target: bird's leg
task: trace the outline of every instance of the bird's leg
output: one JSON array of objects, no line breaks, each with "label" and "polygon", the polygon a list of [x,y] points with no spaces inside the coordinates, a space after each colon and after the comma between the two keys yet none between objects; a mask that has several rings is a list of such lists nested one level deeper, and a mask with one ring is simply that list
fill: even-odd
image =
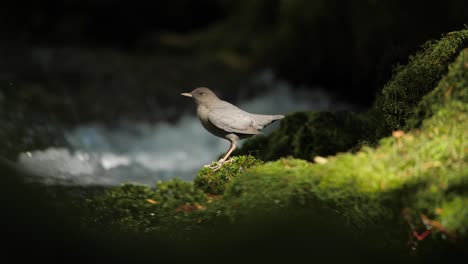
[{"label": "bird's leg", "polygon": [[237,146],[237,140],[235,139],[229,139],[231,143],[230,147],[226,154],[214,165],[205,165],[205,167],[209,167],[213,170],[215,171],[219,169],[225,163],[231,162],[233,161],[232,157],[230,160],[227,160],[227,159],[232,152],[234,151]]},{"label": "bird's leg", "polygon": [[224,156],[224,157],[219,160],[218,163],[225,163],[227,159],[230,155],[235,149],[237,145],[236,142],[237,141],[231,141],[231,145],[229,150],[228,151]]}]

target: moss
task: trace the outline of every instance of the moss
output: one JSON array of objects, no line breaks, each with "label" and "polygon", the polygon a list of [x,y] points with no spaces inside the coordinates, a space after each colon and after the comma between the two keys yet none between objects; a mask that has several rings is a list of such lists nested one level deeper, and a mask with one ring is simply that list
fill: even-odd
[{"label": "moss", "polygon": [[[336,212],[357,229],[365,229],[371,226],[379,226],[391,232],[392,228],[401,229],[400,223],[405,221],[400,212],[409,207],[416,215],[404,228],[411,226],[425,229],[421,213],[430,219],[436,237],[452,236],[465,239],[468,235],[466,227],[466,214],[461,208],[465,205],[468,194],[468,171],[466,165],[466,150],[468,146],[466,134],[468,127],[468,107],[466,100],[467,82],[460,82],[460,76],[464,76],[468,62],[467,51],[463,51],[451,66],[447,76],[442,79],[435,90],[425,100],[438,102],[431,117],[422,122],[421,128],[405,133],[401,131],[381,140],[378,148],[363,147],[356,153],[346,153],[331,157],[321,164],[315,164],[296,159],[283,159],[253,168],[242,175],[226,190],[225,203],[236,204],[226,211],[235,218],[255,212],[307,207],[313,210],[325,206]],[[447,100],[437,100],[438,94],[443,94],[447,87],[454,89]]]},{"label": "moss", "polygon": [[363,115],[355,114],[347,112],[324,112],[313,115],[311,119],[304,126],[300,127],[296,134],[292,143],[295,157],[310,160],[317,156],[326,156],[341,152],[348,150],[354,146],[363,138],[368,138],[368,134],[373,130]]},{"label": "moss", "polygon": [[362,145],[366,143],[374,145],[381,138],[389,135],[392,130],[403,128],[410,129],[418,126],[426,118],[430,117],[434,107],[443,104],[443,100],[452,100],[445,95],[452,92],[457,96],[466,96],[466,91],[459,88],[454,90],[452,86],[463,87],[467,81],[466,71],[454,70],[448,78],[453,78],[445,89],[429,96],[425,100],[421,99],[434,88],[448,69],[448,65],[452,62],[462,49],[468,46],[468,30],[462,30],[447,34],[437,41],[428,41],[418,53],[410,58],[408,64],[396,67],[393,76],[384,87],[373,108],[367,112],[357,114],[345,112],[300,112],[291,114],[281,121],[281,127],[268,136],[255,137],[245,142],[242,148],[235,152],[236,155],[249,153],[262,160],[275,160],[281,157],[291,156],[308,160],[316,156],[326,156],[345,151],[358,149]]},{"label": "moss", "polygon": [[[100,223],[111,223],[121,228],[146,232],[177,229],[184,225],[185,230],[208,230],[217,223],[227,220],[236,222],[255,216],[271,216],[277,213],[290,216],[309,214],[315,215],[332,214],[341,219],[356,231],[369,230],[385,230],[382,235],[391,243],[403,243],[407,236],[403,231],[410,231],[410,225],[422,231],[425,227],[421,214],[442,225],[443,229],[434,229],[434,237],[443,238],[439,234],[467,237],[465,213],[457,214],[467,197],[468,172],[465,165],[466,161],[465,151],[468,147],[466,137],[468,110],[464,97],[455,96],[448,100],[441,101],[438,110],[428,119],[424,121],[420,130],[414,130],[408,133],[400,132],[381,140],[378,148],[363,147],[355,153],[345,153],[325,159],[320,165],[298,159],[286,158],[260,165],[252,156],[234,157],[235,161],[216,172],[204,168],[200,171],[194,185],[178,181],[161,184],[155,191],[147,187],[120,187],[100,197],[93,202],[95,220]],[[459,76],[456,72],[465,71],[464,66],[468,61],[464,51],[450,68],[448,75],[441,80],[434,93],[458,80],[449,76]],[[292,124],[308,117],[302,113],[294,116],[286,124]],[[223,197],[215,199],[207,196],[195,186],[209,193],[218,194],[225,192]],[[407,207],[412,211],[411,218],[405,217],[401,214]],[[149,203],[146,199],[151,199],[158,204]],[[468,86],[462,85],[459,89],[466,90]]]},{"label": "moss", "polygon": [[465,88],[468,87],[468,64],[466,63],[468,60],[468,47],[461,52],[459,58],[450,67],[449,73],[444,78],[435,89],[425,96],[422,99],[414,109],[414,113],[406,122],[406,129],[418,127],[421,125],[422,121],[430,117],[439,110],[449,101],[454,100],[468,102],[468,90]]},{"label": "moss", "polygon": [[[249,220],[260,222],[282,216],[292,221],[302,219],[301,223],[310,223],[309,219],[322,219],[311,226],[304,224],[296,228],[312,231],[328,227],[327,217],[337,221],[338,226],[344,225],[352,232],[346,236],[362,238],[362,234],[372,234],[378,240],[368,240],[369,245],[376,242],[383,246],[407,245],[409,232],[411,243],[412,234],[430,230],[431,236],[418,244],[426,254],[433,254],[432,244],[440,253],[447,238],[461,245],[468,237],[466,204],[468,199],[468,173],[466,153],[468,146],[468,117],[466,68],[468,64],[468,50],[464,49],[450,66],[448,72],[421,101],[421,111],[426,111],[420,126],[407,132],[397,131],[379,141],[376,148],[364,146],[353,153],[349,152],[327,157],[318,164],[299,159],[285,158],[262,164],[250,156],[235,157],[235,161],[216,172],[202,168],[194,184],[177,181],[167,183],[167,188],[130,187],[124,186],[92,199],[91,203],[93,210],[90,226],[97,222],[109,227],[146,233],[164,232],[190,238],[193,230],[208,234],[222,224],[222,228],[228,229],[245,224],[249,227]],[[304,143],[293,143],[312,139],[305,136],[314,133],[321,136],[322,131],[306,130],[307,125],[332,123],[341,130],[354,134],[361,129],[371,137],[369,120],[378,120],[380,112],[370,112],[365,115],[333,113],[296,113],[286,118],[279,129],[282,133],[268,137],[260,137],[258,145],[270,149],[278,149],[292,153],[296,151],[313,151],[294,147]],[[278,146],[262,146],[278,136]],[[198,188],[210,193],[225,194],[215,198],[206,194]],[[324,139],[313,142],[320,145]],[[302,128],[303,137],[297,136]],[[325,131],[334,131],[329,126]]]},{"label": "moss", "polygon": [[268,136],[261,136],[255,137],[245,142],[241,148],[235,152],[236,155],[249,153],[262,160],[273,160],[287,156],[291,156],[308,160],[312,160],[316,156],[326,156],[349,150],[357,144],[364,138],[368,138],[374,132],[373,124],[364,115],[345,112],[319,112],[315,113],[300,112],[291,114],[281,121],[280,128]]},{"label": "moss", "polygon": [[[376,150],[368,148],[362,150],[357,154],[343,154],[329,159],[326,164],[318,165],[295,159],[284,159],[256,167],[238,178],[226,192],[224,202],[232,205],[224,212],[234,218],[241,218],[251,214],[267,214],[275,211],[306,207],[314,211],[324,206],[335,212],[357,230],[366,230],[373,226],[387,230],[382,236],[410,227],[398,224],[404,221],[400,214],[404,208],[408,207],[418,213],[422,213],[439,222],[450,232],[466,238],[465,214],[453,214],[456,206],[460,207],[460,203],[454,204],[450,203],[454,194],[465,200],[467,194],[468,171],[461,169],[465,161],[460,155],[467,146],[459,141],[466,126],[451,124],[436,138],[430,135],[435,127],[428,126],[426,131],[410,133],[398,139],[388,138],[383,140],[382,147]],[[422,218],[415,218],[410,224],[424,229]],[[434,214],[439,207],[444,213],[440,215]],[[392,237],[402,243],[405,237]],[[468,121],[465,111],[463,122]],[[436,236],[441,237],[439,232],[435,231]],[[439,121],[449,117],[444,115]],[[459,190],[465,190],[461,195]],[[465,183],[460,186],[460,181]],[[451,189],[455,185],[457,189]]]},{"label": "moss", "polygon": [[417,54],[409,58],[408,65],[402,66],[397,66],[391,79],[383,88],[381,96],[377,102],[379,108],[383,110],[386,124],[392,129],[403,128],[407,119],[413,116],[415,109],[422,97],[432,90],[448,69],[448,65],[452,62],[462,49],[468,47],[468,30],[462,30],[447,34],[439,40],[426,42]]},{"label": "moss", "polygon": [[292,155],[294,150],[292,144],[296,130],[310,119],[311,113],[298,112],[298,113],[289,114],[285,118],[281,120],[280,128],[267,137],[263,136],[257,136],[246,141],[242,147],[234,152],[233,155],[251,154],[262,160],[273,160],[283,156]]},{"label": "moss", "polygon": [[214,171],[213,169],[207,167],[203,168],[199,171],[197,176],[194,180],[194,185],[207,193],[212,194],[218,195],[223,193],[227,186],[232,182],[234,178],[241,174],[245,172],[246,169],[255,165],[263,163],[252,156],[248,155],[249,156],[242,156],[232,157],[233,161],[225,164],[218,170]]},{"label": "moss", "polygon": [[112,232],[117,230],[125,232],[140,232],[144,233],[153,232],[165,233],[168,229],[174,232],[174,225],[179,225],[183,223],[184,227],[182,231],[188,231],[193,228],[196,221],[195,217],[188,217],[190,212],[202,209],[208,200],[206,195],[191,183],[175,179],[165,182],[158,182],[155,189],[148,186],[127,184],[107,190],[105,193],[88,199],[85,207],[88,212],[85,224],[86,228],[98,228],[100,232],[107,231]]},{"label": "moss", "polygon": [[468,234],[468,196],[466,195],[461,197],[456,197],[450,200],[444,200],[441,205],[440,215],[441,221],[442,226],[449,230],[457,230],[459,234],[464,234],[464,235]]}]

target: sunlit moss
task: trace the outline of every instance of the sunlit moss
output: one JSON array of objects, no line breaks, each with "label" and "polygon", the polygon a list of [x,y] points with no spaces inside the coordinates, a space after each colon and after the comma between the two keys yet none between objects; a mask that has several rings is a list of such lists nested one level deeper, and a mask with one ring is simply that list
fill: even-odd
[{"label": "sunlit moss", "polygon": [[[450,66],[450,69],[447,75],[442,82],[440,82],[436,89],[435,89],[425,96],[422,99],[414,109],[413,114],[406,122],[406,128],[408,129],[416,127],[420,125],[424,119],[426,119],[442,108],[448,101],[457,100],[467,102],[468,98],[468,79],[468,65],[464,62],[468,61],[468,48],[465,48],[460,54],[461,58],[458,59],[454,64]],[[467,42],[466,46],[468,46]]]},{"label": "sunlit moss", "polygon": [[227,186],[233,181],[233,179],[239,175],[244,173],[246,169],[255,165],[261,164],[262,162],[249,155],[250,156],[241,156],[233,157],[231,162],[226,163],[219,170],[214,170],[208,167],[203,168],[199,171],[197,176],[194,181],[195,186],[199,188],[207,193],[212,194],[222,194]]},{"label": "sunlit moss", "polygon": [[408,65],[396,67],[394,74],[390,81],[385,85],[382,91],[382,96],[378,101],[381,105],[387,125],[392,129],[400,128],[404,127],[406,120],[414,115],[416,107],[423,96],[432,90],[447,71],[449,63],[453,61],[462,49],[468,47],[468,29],[449,33],[437,41],[430,41],[424,44],[422,50],[415,55],[410,57]]}]

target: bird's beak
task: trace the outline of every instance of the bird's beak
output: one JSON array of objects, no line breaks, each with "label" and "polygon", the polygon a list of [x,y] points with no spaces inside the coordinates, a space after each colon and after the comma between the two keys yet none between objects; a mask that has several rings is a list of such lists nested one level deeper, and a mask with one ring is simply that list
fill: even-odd
[{"label": "bird's beak", "polygon": [[181,93],[182,96],[192,97],[192,94],[190,93]]}]

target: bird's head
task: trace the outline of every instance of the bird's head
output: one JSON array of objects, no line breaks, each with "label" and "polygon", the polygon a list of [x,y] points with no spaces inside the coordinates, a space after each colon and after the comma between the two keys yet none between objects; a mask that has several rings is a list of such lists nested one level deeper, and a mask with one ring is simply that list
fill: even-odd
[{"label": "bird's head", "polygon": [[210,90],[209,88],[204,87],[200,87],[195,89],[189,93],[181,93],[181,95],[189,97],[192,97],[197,104],[209,104],[209,103],[214,101],[219,100],[215,93]]}]

